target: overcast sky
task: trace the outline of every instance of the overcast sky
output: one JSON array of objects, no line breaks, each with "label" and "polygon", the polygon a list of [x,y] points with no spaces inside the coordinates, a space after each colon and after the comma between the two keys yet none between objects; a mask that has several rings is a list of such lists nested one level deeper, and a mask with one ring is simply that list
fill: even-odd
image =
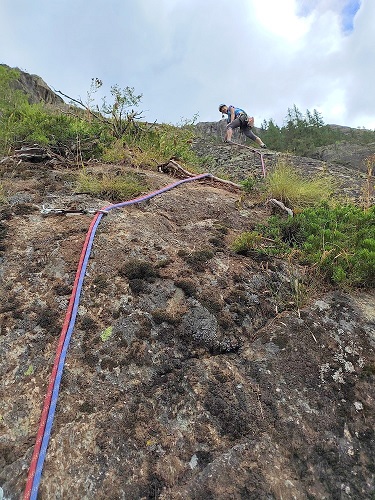
[{"label": "overcast sky", "polygon": [[281,126],[288,110],[294,104],[303,112],[315,109],[322,113],[324,122],[375,129],[375,0],[31,0],[0,0],[0,62],[42,77],[48,85],[73,97],[85,99],[93,77],[99,77],[104,83],[104,93],[108,97],[111,84],[134,87],[136,92],[143,95],[141,107],[147,120],[177,124],[199,113],[198,121],[218,121],[221,117],[218,108],[219,103],[234,104],[255,116],[256,124],[272,119]]}]

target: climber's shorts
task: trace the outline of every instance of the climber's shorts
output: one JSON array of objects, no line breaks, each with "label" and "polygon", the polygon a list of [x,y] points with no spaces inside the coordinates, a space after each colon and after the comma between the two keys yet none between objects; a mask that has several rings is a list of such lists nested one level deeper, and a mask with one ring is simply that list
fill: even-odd
[{"label": "climber's shorts", "polygon": [[246,136],[252,140],[254,141],[258,138],[257,137],[252,131],[250,127],[248,126],[247,121],[247,116],[245,120],[243,119],[241,120],[242,115],[239,115],[237,118],[227,125],[227,129],[228,128],[234,129],[240,127],[241,132]]}]

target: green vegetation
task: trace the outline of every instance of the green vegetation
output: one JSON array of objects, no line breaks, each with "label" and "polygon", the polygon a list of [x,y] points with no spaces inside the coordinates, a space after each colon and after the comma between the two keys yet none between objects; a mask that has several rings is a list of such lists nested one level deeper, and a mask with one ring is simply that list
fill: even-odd
[{"label": "green vegetation", "polygon": [[13,88],[12,83],[19,76],[19,72],[14,69],[5,68],[7,67],[0,65],[0,107],[2,114],[6,113],[10,113],[14,110],[20,105],[27,102],[27,96],[22,92]]},{"label": "green vegetation", "polygon": [[338,205],[331,208],[326,202],[319,206],[307,208],[294,217],[283,219],[274,216],[269,219],[268,225],[259,226],[257,230],[264,236],[272,239],[274,243],[269,247],[262,247],[262,251],[274,255],[283,256],[292,255],[303,264],[316,267],[325,278],[334,283],[344,286],[371,287],[375,285],[375,206],[366,211],[352,205]]},{"label": "green vegetation", "polygon": [[[375,206],[365,203],[365,209],[351,204],[343,204],[333,198],[334,184],[330,177],[319,177],[306,179],[301,176],[290,166],[285,161],[281,161],[266,179],[264,184],[266,198],[274,197],[294,210],[294,217],[282,218],[278,216],[270,217],[267,224],[256,226],[253,231],[240,234],[232,243],[231,248],[237,253],[246,255],[265,254],[296,259],[302,264],[316,268],[323,278],[341,286],[372,287],[375,283]],[[372,171],[372,162],[368,170]]]},{"label": "green vegetation", "polygon": [[256,231],[251,232],[244,232],[235,239],[232,244],[232,250],[237,253],[246,255],[251,250],[258,249],[262,241],[262,235]]},{"label": "green vegetation", "polygon": [[84,168],[78,175],[76,191],[80,193],[86,193],[97,196],[101,196],[113,201],[128,199],[135,197],[141,194],[141,192],[147,189],[147,185],[143,177],[136,173],[122,173],[118,174],[110,172],[99,176],[88,173]]},{"label": "green vegetation", "polygon": [[34,369],[33,365],[30,364],[26,371],[25,372],[25,376],[30,376],[34,373]]},{"label": "green vegetation", "polygon": [[113,332],[113,327],[111,326],[109,326],[101,332],[100,337],[102,341],[102,342],[106,342],[111,336]]},{"label": "green vegetation", "polygon": [[109,138],[95,121],[91,123],[81,117],[51,109],[42,104],[30,104],[23,92],[13,89],[12,84],[20,72],[0,66],[0,152],[5,154],[8,150],[16,148],[24,144],[32,144],[36,143],[42,146],[47,146],[52,149],[74,151],[79,147],[82,152],[86,151],[88,157],[94,156],[100,153]]},{"label": "green vegetation", "polygon": [[352,206],[340,206],[333,208],[323,206],[316,210],[307,210],[299,215],[296,222],[296,239],[301,241],[300,247],[306,260],[310,263],[317,263],[322,272],[335,282],[352,285],[366,285],[373,286],[375,282],[375,207],[365,212],[359,208]]},{"label": "green vegetation", "polygon": [[78,162],[92,158],[97,158],[107,162],[130,163],[136,166],[153,167],[166,162],[172,157],[194,169],[199,167],[200,161],[191,149],[190,145],[194,135],[192,122],[186,122],[178,126],[163,124],[152,124],[141,122],[141,112],[137,111],[143,95],[137,95],[132,87],[121,88],[117,85],[112,86],[110,91],[111,97],[109,102],[105,97],[100,107],[95,104],[94,96],[102,85],[102,81],[97,78],[93,79],[85,102],[62,94],[72,102],[69,109],[61,110],[53,109],[42,104],[30,104],[25,93],[12,89],[12,84],[17,78],[19,71],[0,66],[0,153],[6,154],[10,150],[15,149],[23,144],[38,144]]},{"label": "green vegetation", "polygon": [[244,191],[247,193],[249,193],[255,190],[257,183],[256,179],[253,177],[249,177],[244,180],[240,182]]},{"label": "green vegetation", "polygon": [[42,104],[32,104],[24,103],[15,110],[8,120],[8,146],[18,146],[24,143],[32,144],[36,143],[42,146],[47,146],[58,151],[65,149],[72,152],[79,148],[84,157],[87,158],[94,156],[102,151],[102,146],[98,144],[98,140],[102,135],[103,144],[107,143],[97,123],[89,123],[72,116],[46,109]]},{"label": "green vegetation", "polygon": [[137,129],[130,129],[125,133],[120,141],[116,141],[112,143],[104,150],[103,157],[105,161],[112,161],[120,162],[129,158],[134,166],[147,167],[151,168],[166,162],[172,157],[183,164],[189,165],[189,169],[198,169],[201,163],[199,159],[192,150],[190,145],[194,136],[194,132],[192,124],[179,127],[166,124],[138,124]]},{"label": "green vegetation", "polygon": [[328,176],[322,176],[311,178],[305,178],[300,174],[284,160],[280,160],[275,168],[267,177],[265,183],[265,190],[268,198],[275,198],[283,203],[290,208],[296,211],[306,207],[316,205],[323,201],[328,199],[333,195],[335,186],[332,178]]}]

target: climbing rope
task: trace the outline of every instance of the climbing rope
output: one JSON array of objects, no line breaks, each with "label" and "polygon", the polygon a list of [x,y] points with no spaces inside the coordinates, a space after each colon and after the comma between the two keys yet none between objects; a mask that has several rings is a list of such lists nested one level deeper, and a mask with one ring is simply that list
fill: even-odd
[{"label": "climbing rope", "polygon": [[180,180],[165,187],[143,196],[116,204],[109,205],[96,212],[90,225],[83,245],[76,273],[72,291],[60,336],[41,416],[23,498],[27,500],[36,500],[41,479],[45,459],[53,424],[55,412],[64,365],[70,341],[74,328],[84,279],[96,231],[103,216],[113,209],[122,208],[126,206],[143,202],[168,191],[182,184],[208,178],[213,178],[211,174],[206,173]]}]

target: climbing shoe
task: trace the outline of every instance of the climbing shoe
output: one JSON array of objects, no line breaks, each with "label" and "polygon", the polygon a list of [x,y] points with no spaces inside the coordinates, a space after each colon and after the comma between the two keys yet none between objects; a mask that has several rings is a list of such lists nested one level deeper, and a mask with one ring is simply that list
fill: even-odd
[{"label": "climbing shoe", "polygon": [[259,146],[264,149],[268,149],[266,145],[264,143],[263,145]]}]

